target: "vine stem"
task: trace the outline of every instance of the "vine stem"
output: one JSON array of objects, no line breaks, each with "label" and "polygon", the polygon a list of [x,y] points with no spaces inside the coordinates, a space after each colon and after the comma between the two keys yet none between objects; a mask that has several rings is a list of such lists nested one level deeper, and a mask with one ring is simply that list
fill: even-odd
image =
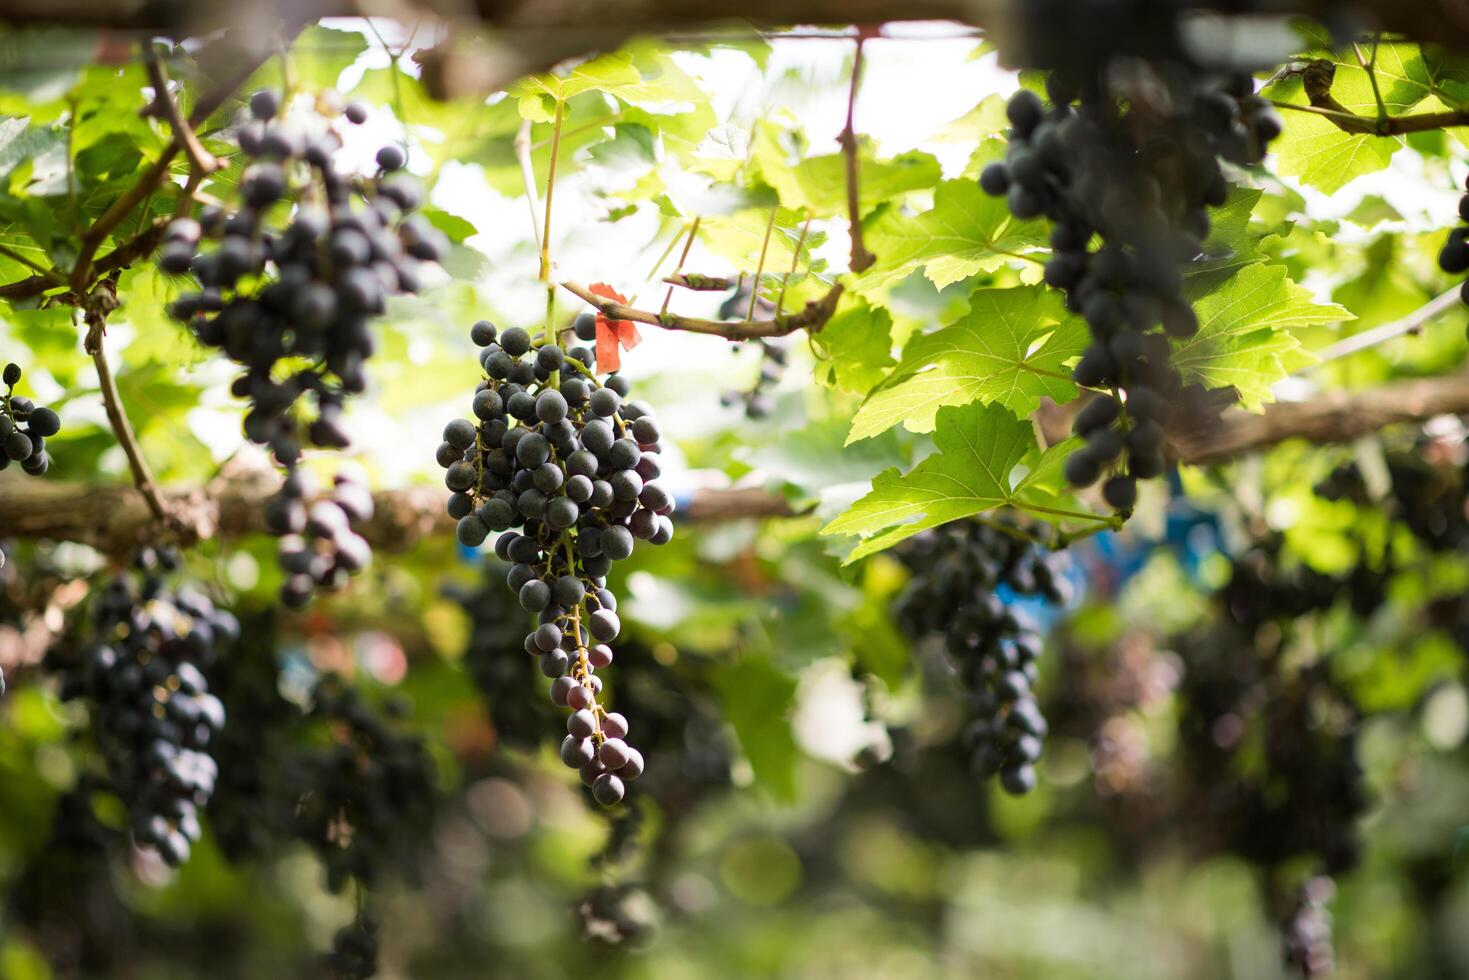
[{"label": "vine stem", "polygon": [[551,281],[551,254],[550,241],[553,199],[564,115],[564,100],[557,98],[556,105],[543,216],[543,229],[540,241],[540,259],[539,278],[547,287],[547,310],[544,337],[547,344],[554,339],[555,288]]},{"label": "vine stem", "polygon": [[[645,278],[651,280],[656,277],[659,270],[689,229],[689,223],[683,223],[661,253]],[[669,279],[665,276],[664,281]]]},{"label": "vine stem", "polygon": [[513,141],[513,145],[519,164],[530,218],[534,244],[539,255],[541,247],[541,233],[538,195],[535,180],[530,138],[532,131],[532,121],[526,118],[521,124]]},{"label": "vine stem", "polygon": [[578,359],[573,357],[566,357],[565,364],[572,367],[591,381],[597,388],[604,387],[593,371]]},{"label": "vine stem", "polygon": [[[808,217],[803,225],[795,247],[791,265],[782,280],[775,307],[775,313],[778,318],[783,312],[783,304],[790,278],[795,272],[798,266],[801,252],[807,237],[812,219]],[[670,286],[670,295],[674,287]]]},{"label": "vine stem", "polygon": [[191,172],[205,176],[217,169],[220,163],[200,142],[193,128],[183,114],[177,100],[171,92],[169,76],[155,44],[150,39],[143,42],[145,65],[154,94],[155,103],[161,106],[177,139],[190,162]]},{"label": "vine stem", "polygon": [[1469,125],[1469,110],[1457,109],[1395,117],[1389,116],[1375,118],[1363,116],[1344,108],[1331,97],[1329,91],[1319,91],[1308,87],[1308,97],[1312,99],[1311,106],[1271,99],[1271,104],[1278,109],[1313,114],[1328,119],[1344,132],[1385,137]]},{"label": "vine stem", "polygon": [[1119,528],[1123,522],[1117,517],[1050,507],[1016,501],[1012,505],[1016,507],[1034,513],[1101,523],[1109,528]]},{"label": "vine stem", "polygon": [[1016,539],[1042,547],[1049,547],[1049,543],[1040,537],[1021,528],[1010,525],[1002,521],[976,514],[970,516],[970,520]]},{"label": "vine stem", "polygon": [[[682,269],[684,263],[687,259],[696,237],[701,219],[701,216],[696,215],[688,231],[688,235],[673,274],[677,275]],[[666,293],[660,312],[660,317],[666,314],[673,295],[674,286],[670,285]],[[661,266],[663,260],[661,257],[657,266]],[[656,274],[657,265],[654,270]]]},{"label": "vine stem", "polygon": [[779,207],[772,207],[765,231],[758,263],[756,267],[752,283],[752,293],[746,319],[753,321],[760,290],[760,278],[763,272],[768,250],[769,243]]},{"label": "vine stem", "polygon": [[1379,122],[1387,119],[1389,114],[1381,94],[1378,80],[1375,71],[1375,65],[1381,38],[1380,32],[1374,37],[1371,58],[1364,58],[1360,45],[1354,41],[1353,49],[1360,65],[1368,75],[1374,97]]},{"label": "vine stem", "polygon": [[734,280],[726,276],[711,276],[694,273],[686,274],[675,274],[663,277],[662,281],[671,285],[698,292],[724,292],[742,283],[744,274],[740,273]]},{"label": "vine stem", "polygon": [[115,308],[116,298],[110,289],[97,291],[103,295],[92,301],[87,312],[88,331],[83,348],[91,355],[96,371],[106,413],[113,431],[127,458],[136,485],[156,521],[167,522],[169,513],[136,438],[122,403],[104,348],[105,320],[108,304]]},{"label": "vine stem", "polygon": [[[182,135],[176,131],[173,140],[162,150],[157,160],[142,172],[136,182],[113,202],[94,222],[83,237],[68,280],[74,292],[84,294],[93,282],[93,260],[99,248],[107,238],[137,206],[153,193],[168,175],[171,162],[183,148]],[[187,120],[189,126],[200,125],[265,61],[266,55],[258,55],[247,59],[230,74],[226,82],[208,96],[199,99]],[[0,288],[0,296],[9,299],[23,298],[44,292],[50,282],[42,276]]]},{"label": "vine stem", "polygon": [[1052,550],[1067,547],[1071,544],[1110,530],[1114,530],[1113,526],[1106,524],[1099,524],[1086,528],[1069,532],[1057,528],[1057,533],[1051,546]]},{"label": "vine stem", "polygon": [[1455,286],[1398,320],[1365,330],[1332,344],[1318,352],[1316,361],[1304,367],[1303,372],[1316,369],[1327,363],[1370,348],[1379,344],[1402,336],[1419,334],[1426,324],[1448,310],[1457,306],[1461,296],[1461,286]]},{"label": "vine stem", "polygon": [[818,332],[832,316],[843,290],[841,283],[836,283],[820,298],[808,302],[803,310],[795,314],[778,316],[770,320],[718,321],[671,314],[660,314],[635,308],[597,295],[578,283],[564,280],[560,285],[610,318],[635,321],[669,329],[722,337],[736,341],[788,335],[802,329]]},{"label": "vine stem", "polygon": [[854,274],[864,271],[875,262],[875,256],[865,248],[862,235],[859,184],[860,165],[857,140],[854,128],[854,108],[862,71],[864,43],[870,35],[868,29],[861,29],[857,36],[847,101],[845,123],[838,139],[844,154],[846,167],[846,186],[850,231],[850,251],[849,268]]}]

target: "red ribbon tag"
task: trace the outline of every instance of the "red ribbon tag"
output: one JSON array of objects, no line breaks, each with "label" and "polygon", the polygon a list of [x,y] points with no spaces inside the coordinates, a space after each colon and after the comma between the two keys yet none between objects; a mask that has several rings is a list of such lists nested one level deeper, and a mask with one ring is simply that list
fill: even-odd
[{"label": "red ribbon tag", "polygon": [[[631,350],[641,341],[641,337],[633,321],[612,318],[599,311],[596,316],[596,353],[597,369],[605,374],[620,370],[620,348]],[[588,290],[596,295],[626,305],[627,299],[606,283],[593,283]]]}]

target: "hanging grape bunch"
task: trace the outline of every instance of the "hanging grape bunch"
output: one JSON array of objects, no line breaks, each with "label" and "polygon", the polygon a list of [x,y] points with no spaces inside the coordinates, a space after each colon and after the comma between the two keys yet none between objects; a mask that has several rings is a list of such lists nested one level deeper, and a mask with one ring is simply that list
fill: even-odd
[{"label": "hanging grape bunch", "polygon": [[[760,353],[759,371],[754,384],[746,390],[732,389],[721,394],[721,404],[728,407],[743,403],[746,417],[757,420],[768,417],[774,409],[773,397],[770,392],[779,383],[787,365],[789,351],[784,343],[779,343],[772,339],[762,338],[756,340]],[[748,313],[754,288],[741,277],[735,288],[717,309],[721,320],[741,319]],[[762,296],[756,300],[755,315],[763,317],[775,315],[774,304]]]},{"label": "hanging grape bunch", "polygon": [[324,961],[329,976],[355,980],[376,975],[380,920],[369,908],[373,889],[391,873],[414,877],[423,863],[423,848],[434,839],[431,833],[439,802],[436,766],[423,737],[393,722],[407,710],[402,701],[388,701],[382,714],[375,712],[357,689],[337,674],[323,674],[315,684],[306,720],[307,736],[315,745],[292,762],[295,835],[312,849],[324,866],[328,890],[340,894],[355,882],[359,911],[354,920],[337,931]]},{"label": "hanging grape bunch", "polygon": [[[8,363],[3,370],[3,380],[6,390],[0,401],[0,471],[7,469],[14,462],[19,462],[26,473],[36,476],[44,475],[50,467],[50,457],[45,448],[45,440],[60,430],[60,417],[51,409],[37,405],[29,398],[15,394],[14,389],[22,377],[22,371],[18,364]],[[4,566],[6,560],[4,551],[0,549],[0,567]],[[4,693],[3,675],[0,675],[0,694]]]},{"label": "hanging grape bunch", "polygon": [[278,493],[268,500],[265,509],[266,526],[279,536],[278,563],[287,576],[280,589],[281,602],[291,608],[305,607],[317,589],[338,590],[344,588],[350,575],[367,568],[371,561],[371,545],[353,528],[370,520],[374,512],[373,497],[363,482],[346,469],[336,474],[330,494],[319,494],[309,473],[295,467],[289,470]]},{"label": "hanging grape bunch", "polygon": [[1043,646],[1039,631],[1023,611],[1008,606],[1003,592],[1013,597],[1035,595],[1062,606],[1069,601],[1072,590],[1066,575],[1070,560],[1063,552],[1044,552],[1030,542],[975,521],[959,521],[914,536],[893,549],[896,556],[909,568],[912,578],[893,609],[900,626],[913,637],[943,634],[945,646],[968,690],[972,720],[965,732],[975,771],[984,779],[999,773],[1002,788],[1016,796],[1031,791],[1036,783],[1034,764],[1039,758],[1048,726],[1031,692],[1038,675],[1037,662]]},{"label": "hanging grape bunch", "polygon": [[1210,224],[1207,208],[1223,206],[1231,189],[1219,158],[1240,166],[1258,162],[1282,125],[1267,101],[1253,94],[1253,79],[1243,73],[1210,85],[1195,70],[1178,70],[1178,62],[1153,62],[1148,84],[1138,83],[1124,91],[1105,61],[1091,74],[1050,73],[1047,84],[1050,106],[1029,90],[1019,91],[1007,105],[1012,135],[1005,161],[988,165],[979,180],[986,193],[1004,197],[1017,219],[1050,219],[1052,255],[1045,268],[1046,283],[1067,293],[1067,308],[1085,318],[1093,340],[1074,369],[1076,383],[1102,392],[1076,416],[1076,431],[1086,443],[1067,460],[1066,477],[1081,488],[1106,476],[1102,496],[1113,509],[1129,514],[1136,502],[1136,480],[1159,476],[1165,467],[1162,446],[1169,396],[1182,382],[1171,362],[1170,340],[1191,338],[1200,328],[1186,293],[1184,275],[1201,259]]},{"label": "hanging grape bunch", "polygon": [[220,701],[210,694],[204,672],[213,662],[220,647],[238,640],[238,622],[198,591],[184,586],[169,588],[162,574],[179,568],[176,554],[146,549],[130,571],[115,578],[94,598],[81,645],[62,642],[47,652],[47,667],[61,679],[61,697],[87,703],[91,735],[104,760],[111,788],[127,807],[133,839],[173,866],[183,864],[200,835],[199,813],[213,792],[218,767],[209,752],[210,739],[224,727],[224,713]]},{"label": "hanging grape bunch", "polygon": [[45,448],[45,440],[60,431],[60,419],[56,412],[48,408],[36,405],[32,399],[14,394],[14,389],[22,378],[22,371],[18,364],[8,362],[3,371],[3,380],[6,387],[5,395],[0,401],[0,446],[4,446],[0,458],[0,471],[8,468],[12,462],[18,462],[26,473],[37,476],[45,474],[50,464],[50,458]]},{"label": "hanging grape bunch", "polygon": [[[346,398],[365,390],[365,363],[375,350],[370,321],[385,311],[388,297],[419,290],[423,263],[437,261],[448,248],[444,236],[416,211],[423,196],[417,181],[401,172],[406,156],[397,146],[385,146],[377,153],[378,173],[365,179],[337,173],[331,161],[342,140],[325,117],[283,116],[280,95],[264,89],[250,99],[251,120],[240,126],[234,135],[248,164],[241,178],[239,207],[232,213],[211,205],[169,224],[158,260],[165,272],[193,275],[201,290],[182,295],[169,309],[207,346],[219,349],[244,369],[231,391],[251,404],[243,423],[248,439],[269,448],[288,476],[280,496],[271,502],[273,532],[296,536],[308,528],[294,519],[307,504],[292,488],[304,444],[341,450],[350,443],[340,421]],[[312,595],[297,572],[288,568],[293,577],[282,597],[294,606],[304,604]],[[312,579],[317,586],[339,585],[338,570],[362,567],[355,554]],[[353,104],[345,115],[350,122],[363,122],[366,111]],[[338,551],[355,551],[356,543],[348,539]]]},{"label": "hanging grape bunch", "polygon": [[[1450,231],[1438,257],[1438,264],[1443,271],[1451,275],[1461,275],[1469,272],[1469,192],[1460,198],[1458,212],[1460,223]],[[1461,300],[1469,306],[1469,278],[1461,288]],[[1465,178],[1465,190],[1469,191],[1469,178]]]},{"label": "hanging grape bunch", "polygon": [[758,420],[769,417],[774,409],[773,398],[769,391],[779,383],[785,370],[789,354],[785,347],[765,339],[757,340],[760,353],[759,372],[754,384],[748,389],[731,389],[721,394],[721,404],[728,407],[743,403],[746,418]]},{"label": "hanging grape bunch", "polygon": [[616,373],[600,384],[593,374],[594,352],[578,346],[568,353],[552,342],[534,345],[525,329],[509,328],[499,335],[492,324],[482,320],[470,330],[486,374],[473,399],[474,422],[458,418],[447,424],[437,456],[452,492],[447,506],[463,545],[477,547],[496,531],[495,554],[511,564],[506,580],[526,611],[539,616],[540,624],[525,637],[524,647],[551,681],[551,701],[572,711],[560,755],[569,767],[578,769],[599,803],[610,806],[623,798],[626,782],[642,774],[643,756],[626,742],[627,720],[599,703],[602,681],[595,671],[613,662],[611,643],[621,631],[614,598],[604,585],[613,562],[630,557],[637,539],[663,544],[671,539],[673,501],[657,483],[660,431],[648,405],[625,400],[630,388]]},{"label": "hanging grape bunch", "polygon": [[[438,801],[435,764],[421,735],[399,729],[398,724],[374,711],[355,687],[337,675],[325,674],[317,682],[306,721],[328,743],[297,759],[297,802],[295,810],[297,836],[316,851],[325,868],[328,889],[341,893],[353,880],[364,886],[371,886],[391,870],[411,875],[417,866],[426,831],[432,824]],[[401,701],[386,704],[387,714],[401,714]]]}]

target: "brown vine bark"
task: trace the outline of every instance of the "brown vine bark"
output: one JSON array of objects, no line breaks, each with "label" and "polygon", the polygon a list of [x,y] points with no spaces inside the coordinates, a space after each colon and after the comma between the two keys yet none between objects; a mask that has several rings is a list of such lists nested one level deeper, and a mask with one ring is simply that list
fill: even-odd
[{"label": "brown vine bark", "polygon": [[[1400,382],[1358,392],[1335,391],[1306,402],[1273,404],[1258,416],[1235,408],[1211,419],[1207,412],[1178,420],[1169,433],[1170,455],[1182,464],[1215,464],[1297,438],[1321,445],[1344,443],[1396,423],[1422,421],[1437,415],[1469,415],[1469,375]],[[152,538],[158,528],[142,494],[131,486],[70,484],[0,477],[0,537],[53,539],[87,543],[110,553],[122,553]],[[273,473],[262,467],[227,467],[209,487],[163,489],[163,500],[182,528],[184,543],[207,538],[233,538],[265,531],[263,503],[277,489]],[[452,533],[454,523],[444,512],[445,489],[438,486],[419,486],[376,493],[377,513],[363,533],[374,546],[390,550],[406,548],[428,535]],[[759,487],[697,491],[683,513],[688,521],[709,523],[746,518],[781,518],[799,515],[784,497]],[[1067,424],[1065,413],[1042,414],[1041,423],[1051,441],[1064,436]]]},{"label": "brown vine bark", "polygon": [[[409,21],[428,16],[515,34],[517,49],[541,47],[562,52],[549,60],[615,47],[626,36],[712,29],[725,25],[875,24],[919,20],[949,20],[976,25],[1001,38],[1011,28],[1014,12],[1029,0],[684,0],[358,0],[262,0],[244,5],[213,0],[189,3],[159,3],[152,0],[8,0],[0,14],[5,23],[63,25],[133,31],[176,37],[203,35],[224,27],[266,31],[282,19],[306,23],[329,16],[380,16]],[[1460,0],[1356,0],[1350,11],[1368,29],[1380,29],[1416,40],[1460,48],[1469,47],[1469,7]],[[1274,13],[1321,18],[1339,17],[1343,4],[1333,0],[1285,0],[1270,7]],[[1197,0],[1187,6],[1203,11],[1232,12],[1238,6],[1228,0]]]},{"label": "brown vine bark", "polygon": [[[91,484],[0,478],[0,538],[64,540],[88,544],[110,554],[124,554],[158,538],[158,524],[144,495],[133,486],[121,484]],[[183,545],[207,539],[232,539],[265,532],[264,504],[277,488],[271,473],[263,472],[226,474],[207,487],[164,488],[160,494]],[[361,531],[374,548],[392,551],[406,549],[429,535],[452,535],[455,523],[445,512],[445,490],[440,486],[420,485],[375,493],[375,515]],[[691,522],[716,522],[741,518],[786,517],[796,513],[784,498],[759,488],[697,491],[685,513]]]}]

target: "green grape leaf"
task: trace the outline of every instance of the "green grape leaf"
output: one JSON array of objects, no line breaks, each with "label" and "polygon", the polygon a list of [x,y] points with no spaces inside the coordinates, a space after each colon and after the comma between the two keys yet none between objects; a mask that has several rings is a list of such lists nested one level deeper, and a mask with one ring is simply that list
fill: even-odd
[{"label": "green grape leaf", "polygon": [[588,92],[600,92],[644,109],[669,108],[671,112],[686,109],[692,104],[708,102],[708,96],[694,79],[680,68],[668,53],[645,47],[640,49],[630,48],[604,54],[575,66],[563,76],[547,73],[528,76],[506,89],[509,95],[519,100],[522,117],[545,123],[554,118],[554,103]]},{"label": "green grape leaf", "polygon": [[891,207],[878,210],[864,225],[865,244],[877,257],[876,263],[857,281],[856,290],[866,292],[894,284],[921,266],[934,285],[944,287],[983,271],[994,270],[1047,243],[1048,235],[1044,221],[1020,221],[1012,217],[1004,200],[988,196],[973,180],[953,180],[940,183],[935,192],[933,209],[913,217]]},{"label": "green grape leaf", "polygon": [[[1059,513],[1047,501],[1057,498],[1058,460],[1068,451],[1063,444],[1041,454],[1031,425],[997,404],[941,408],[937,417],[934,440],[937,451],[905,474],[892,467],[874,478],[872,491],[821,530],[821,535],[859,535],[862,539],[846,558],[845,565],[890,547],[923,530],[1008,505],[1028,510],[1050,520],[1070,518],[1099,521],[1110,520],[1080,512]],[[1030,464],[1022,474],[1016,470],[1029,460]]]},{"label": "green grape leaf", "polygon": [[710,128],[695,148],[691,169],[720,181],[733,181],[751,157],[750,136],[745,128],[728,123]]},{"label": "green grape leaf", "polygon": [[1187,381],[1196,381],[1209,388],[1234,387],[1244,408],[1255,410],[1272,399],[1271,386],[1311,359],[1290,329],[1354,319],[1351,313],[1339,305],[1314,303],[1308,290],[1289,279],[1283,266],[1252,264],[1206,294],[1190,296],[1201,327],[1197,335],[1174,346],[1174,363]]},{"label": "green grape leaf", "polygon": [[1210,233],[1204,244],[1204,259],[1189,265],[1187,274],[1213,273],[1238,268],[1266,258],[1259,246],[1262,235],[1250,229],[1249,224],[1255,207],[1264,195],[1260,189],[1236,187],[1232,190],[1229,198],[1222,207],[1210,210]]},{"label": "green grape leaf", "polygon": [[[787,134],[768,124],[757,127],[751,151],[763,177],[777,192],[783,205],[792,208],[804,208],[817,217],[844,216],[847,212],[845,156],[840,153],[793,159],[802,147],[784,145]],[[871,141],[864,139],[859,142],[859,205],[862,215],[906,192],[936,186],[942,173],[938,161],[930,154],[914,151],[886,160],[875,160]]]},{"label": "green grape leaf", "polygon": [[[1079,437],[1071,436],[1047,448],[1027,466],[1027,471],[1015,488],[1015,498],[1022,507],[1077,511],[1085,509],[1064,475],[1064,465],[1067,458],[1084,444]],[[1043,509],[1035,513],[1046,513]]]},{"label": "green grape leaf", "polygon": [[914,338],[904,349],[902,362],[866,400],[855,416],[848,443],[872,436],[900,423],[914,432],[931,431],[939,408],[973,402],[998,402],[1021,416],[1030,414],[1044,395],[1059,403],[1070,401],[1079,391],[1062,365],[1080,354],[1089,342],[1085,322],[1067,313],[1058,292],[1039,286],[1021,286],[1005,289],[978,289],[969,297],[970,312],[940,330]]},{"label": "green grape leaf", "polygon": [[[1329,194],[1335,192],[1357,177],[1384,169],[1403,144],[1402,139],[1344,132],[1328,118],[1309,112],[1285,110],[1285,131],[1273,145],[1279,174],[1299,177],[1303,183]],[[1348,110],[1375,116],[1376,106],[1366,74],[1358,66],[1338,65],[1331,94]],[[1293,75],[1268,88],[1268,97],[1295,105],[1309,105],[1301,79]],[[1388,93],[1384,92],[1384,100],[1392,111],[1406,109],[1423,96],[1407,102],[1387,103]]]},{"label": "green grape leaf", "polygon": [[763,472],[771,483],[778,483],[783,494],[799,506],[815,503],[817,517],[834,518],[870,490],[872,478],[887,468],[905,466],[911,458],[898,431],[894,430],[851,448],[842,445],[847,426],[841,419],[810,422],[802,428],[786,430],[742,454],[740,459]]},{"label": "green grape leaf", "polygon": [[1366,195],[1344,218],[1368,231],[1382,223],[1404,220],[1404,216],[1395,206],[1379,195]]},{"label": "green grape leaf", "polygon": [[[800,212],[785,208],[776,208],[775,223],[765,247],[766,232],[771,216],[770,207],[743,208],[729,214],[704,216],[700,223],[699,237],[701,244],[717,255],[733,263],[735,268],[753,273],[759,262],[761,251],[765,251],[764,273],[768,274],[781,273],[792,267],[800,227],[805,221]],[[802,262],[809,262],[814,240],[808,235],[801,247]]]},{"label": "green grape leaf", "polygon": [[22,117],[0,118],[0,176],[7,175],[22,162],[59,153],[64,168],[66,140],[66,132],[63,126],[32,126],[27,118]]},{"label": "green grape leaf", "polygon": [[946,123],[933,134],[931,140],[942,143],[966,143],[979,139],[999,136],[1008,131],[1011,125],[1006,114],[1006,98],[1000,95],[993,93],[986,96],[965,114]]},{"label": "green grape leaf", "polygon": [[813,346],[824,357],[815,366],[814,375],[822,384],[857,394],[865,394],[882,380],[886,372],[894,363],[892,355],[892,317],[886,308],[870,306],[860,299],[844,306],[822,329],[811,336]]},{"label": "green grape leaf", "polygon": [[[368,46],[366,36],[359,31],[333,29],[318,24],[307,27],[301,32],[292,48],[292,64],[297,81],[308,91],[336,88],[343,71],[354,64]],[[404,82],[412,76],[405,75]]]},{"label": "green grape leaf", "polygon": [[713,675],[724,716],[733,728],[757,781],[776,798],[788,801],[794,799],[796,791],[795,775],[796,747],[788,716],[794,705],[796,680],[767,659],[746,656],[737,661],[720,665]]}]

